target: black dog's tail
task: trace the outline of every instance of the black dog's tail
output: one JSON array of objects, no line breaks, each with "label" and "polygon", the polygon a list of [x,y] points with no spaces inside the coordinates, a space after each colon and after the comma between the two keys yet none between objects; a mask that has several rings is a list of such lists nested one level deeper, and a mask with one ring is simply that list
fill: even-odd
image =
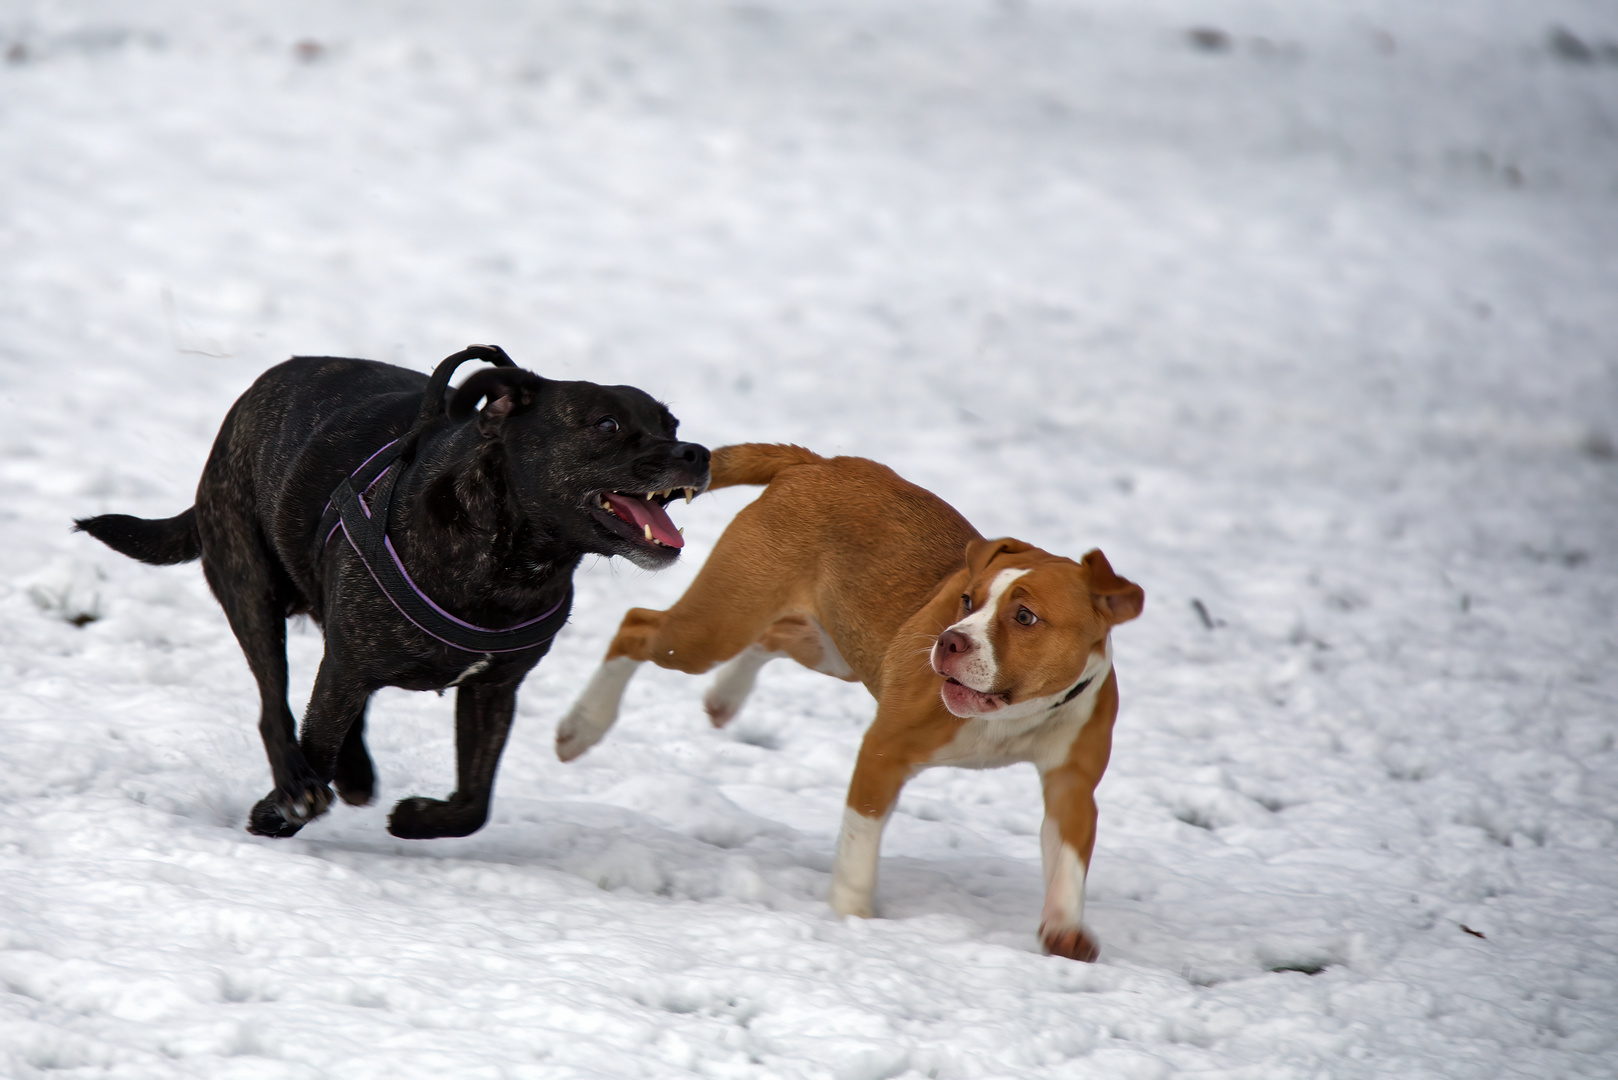
[{"label": "black dog's tail", "polygon": [[154,520],[118,514],[100,515],[75,521],[75,531],[84,531],[120,553],[150,564],[169,565],[195,560],[201,556],[202,549],[193,506],[173,518]]}]

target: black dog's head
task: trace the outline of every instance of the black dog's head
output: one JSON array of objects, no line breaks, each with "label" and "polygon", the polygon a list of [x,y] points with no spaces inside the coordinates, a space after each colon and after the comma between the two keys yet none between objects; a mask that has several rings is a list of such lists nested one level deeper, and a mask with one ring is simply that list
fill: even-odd
[{"label": "black dog's head", "polygon": [[549,380],[520,369],[498,368],[477,372],[456,390],[448,406],[451,421],[463,422],[475,416],[484,455],[502,471],[513,510],[529,521],[539,522],[552,537],[581,551],[623,556],[648,569],[662,568],[676,560],[684,541],[663,507],[678,496],[688,498],[705,489],[709,480],[709,451],[704,446],[676,439],[678,422],[665,406],[635,387]]}]

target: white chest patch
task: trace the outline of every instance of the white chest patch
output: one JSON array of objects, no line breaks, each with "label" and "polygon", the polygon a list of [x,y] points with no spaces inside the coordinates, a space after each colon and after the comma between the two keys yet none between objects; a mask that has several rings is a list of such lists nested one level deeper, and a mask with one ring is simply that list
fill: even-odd
[{"label": "white chest patch", "polygon": [[466,680],[487,670],[492,664],[493,655],[485,654],[482,658],[472,663],[453,681],[447,684],[446,688],[458,686]]}]

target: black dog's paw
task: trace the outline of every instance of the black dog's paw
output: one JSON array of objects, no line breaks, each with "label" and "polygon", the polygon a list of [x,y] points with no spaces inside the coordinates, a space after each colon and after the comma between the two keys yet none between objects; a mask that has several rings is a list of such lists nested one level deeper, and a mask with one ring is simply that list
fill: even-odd
[{"label": "black dog's paw", "polygon": [[326,812],[334,799],[332,789],[324,783],[309,777],[299,781],[296,787],[288,788],[277,787],[264,801],[271,802],[281,818],[293,831]]},{"label": "black dog's paw", "polygon": [[375,795],[375,769],[363,741],[363,718],[351,727],[339,752],[335,765],[335,774],[332,782],[340,798],[349,805],[360,806],[368,805]]},{"label": "black dog's paw", "polygon": [[355,782],[353,778],[338,776],[333,785],[339,798],[346,804],[354,806],[367,806],[374,800],[374,777],[366,779],[362,782]]},{"label": "black dog's paw", "polygon": [[362,764],[340,761],[333,785],[339,798],[348,805],[359,806],[369,805],[374,798],[375,790],[375,775],[369,758],[365,757]]},{"label": "black dog's paw", "polygon": [[288,837],[294,835],[309,821],[325,812],[333,800],[332,790],[324,784],[310,780],[291,792],[278,788],[255,805],[249,816],[248,831],[257,835],[276,837]]},{"label": "black dog's paw", "polygon": [[419,839],[466,836],[478,830],[486,821],[486,811],[470,804],[419,797],[413,797],[397,802],[389,818],[388,831],[398,838]]},{"label": "black dog's paw", "polygon": [[279,838],[294,836],[302,827],[302,822],[289,822],[278,807],[273,794],[256,803],[249,815],[247,831],[256,835]]}]

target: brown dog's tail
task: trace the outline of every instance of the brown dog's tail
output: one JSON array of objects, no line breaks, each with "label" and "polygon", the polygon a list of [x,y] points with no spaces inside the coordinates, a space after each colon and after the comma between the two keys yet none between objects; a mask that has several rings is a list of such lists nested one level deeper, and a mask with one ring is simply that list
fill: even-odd
[{"label": "brown dog's tail", "polygon": [[155,565],[169,565],[194,560],[201,556],[202,548],[193,507],[172,518],[156,520],[113,514],[75,520],[74,530],[86,532],[124,555]]},{"label": "brown dog's tail", "polygon": [[790,444],[747,443],[721,447],[711,451],[709,490],[736,485],[762,485],[770,483],[781,469],[796,465],[823,463],[826,459],[805,448]]}]

